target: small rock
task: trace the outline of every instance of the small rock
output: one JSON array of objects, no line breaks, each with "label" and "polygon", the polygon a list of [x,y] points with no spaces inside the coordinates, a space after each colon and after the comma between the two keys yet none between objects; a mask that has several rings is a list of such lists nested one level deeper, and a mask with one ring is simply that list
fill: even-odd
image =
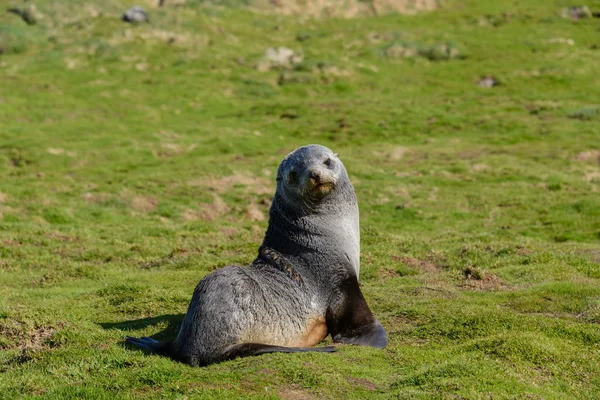
[{"label": "small rock", "polygon": [[38,22],[43,17],[41,13],[36,8],[35,4],[30,4],[23,10],[22,15],[21,15],[24,21],[29,24],[32,25]]},{"label": "small rock", "polygon": [[292,49],[281,47],[276,49],[272,48],[267,49],[265,56],[265,58],[273,63],[276,63],[282,66],[290,65],[295,63],[297,58],[298,58],[296,54]]},{"label": "small rock", "polygon": [[560,15],[564,18],[569,18],[575,20],[579,20],[579,19],[591,17],[593,15],[589,8],[585,6],[576,6],[565,8],[561,10]]},{"label": "small rock", "polygon": [[303,58],[302,54],[285,47],[281,47],[277,48],[268,48],[265,53],[265,57],[257,64],[256,69],[263,72],[273,69],[289,69],[294,65],[302,62]]},{"label": "small rock", "polygon": [[498,86],[500,83],[495,77],[491,76],[484,76],[478,81],[478,85],[481,87],[486,88],[491,88],[495,86]]},{"label": "small rock", "polygon": [[24,8],[9,8],[8,11],[15,14],[20,16],[27,24],[31,25],[36,24],[39,20],[43,18],[43,15],[39,12],[34,4],[30,4]]},{"label": "small rock", "polygon": [[467,57],[463,54],[461,54],[460,50],[446,43],[440,43],[429,47],[423,48],[419,51],[420,55],[432,61],[438,61],[458,59],[463,59]]},{"label": "small rock", "polygon": [[574,40],[569,38],[564,38],[559,37],[555,38],[552,38],[547,41],[550,43],[557,43],[566,44],[572,46],[576,45],[575,44]]},{"label": "small rock", "polygon": [[128,22],[133,23],[140,23],[148,21],[148,16],[146,12],[141,6],[135,6],[125,12],[121,20]]}]

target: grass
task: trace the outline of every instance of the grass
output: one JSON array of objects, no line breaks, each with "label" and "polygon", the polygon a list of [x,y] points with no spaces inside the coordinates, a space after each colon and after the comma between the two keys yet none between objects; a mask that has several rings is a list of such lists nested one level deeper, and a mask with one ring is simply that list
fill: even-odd
[{"label": "grass", "polygon": [[[579,3],[532,0],[515,3],[447,0],[435,12],[350,19],[305,19],[252,12],[235,2],[213,5],[203,2],[149,9],[151,23],[133,26],[118,20],[129,1],[54,2],[41,0],[35,4],[43,17],[30,26],[13,13],[0,13],[0,367],[0,398],[386,398],[594,398],[600,396],[600,131],[597,113],[600,101],[596,67],[600,59],[597,19],[571,20],[559,17],[560,9]],[[230,264],[247,264],[254,258],[265,229],[276,167],[286,153],[306,143],[322,143],[340,154],[355,186],[361,209],[362,289],[370,305],[389,333],[390,345],[385,351],[347,346],[335,354],[264,355],[197,369],[123,346],[124,335],[174,338],[197,281],[212,270]],[[304,53],[304,61],[289,71],[255,69],[268,47],[282,46]],[[483,89],[476,84],[483,76],[495,76],[503,85]]]}]

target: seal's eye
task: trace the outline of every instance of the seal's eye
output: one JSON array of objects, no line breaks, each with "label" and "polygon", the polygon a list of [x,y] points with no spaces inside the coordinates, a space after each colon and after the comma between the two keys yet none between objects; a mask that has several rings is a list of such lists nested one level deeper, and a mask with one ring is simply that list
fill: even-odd
[{"label": "seal's eye", "polygon": [[331,167],[332,163],[332,159],[331,158],[327,158],[323,163],[325,163],[323,164],[329,167]]},{"label": "seal's eye", "polygon": [[293,184],[297,183],[298,179],[297,173],[294,171],[290,171],[288,175],[288,183]]}]

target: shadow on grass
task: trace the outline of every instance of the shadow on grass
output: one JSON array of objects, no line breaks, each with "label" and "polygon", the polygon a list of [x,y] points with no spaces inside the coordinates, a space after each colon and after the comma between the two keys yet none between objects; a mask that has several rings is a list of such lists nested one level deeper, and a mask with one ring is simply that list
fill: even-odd
[{"label": "shadow on grass", "polygon": [[150,326],[167,323],[167,326],[162,330],[149,337],[160,341],[165,340],[174,340],[177,335],[185,314],[168,314],[155,317],[138,319],[134,320],[117,322],[110,322],[98,323],[105,329],[116,329],[124,331],[130,331],[143,329]]}]

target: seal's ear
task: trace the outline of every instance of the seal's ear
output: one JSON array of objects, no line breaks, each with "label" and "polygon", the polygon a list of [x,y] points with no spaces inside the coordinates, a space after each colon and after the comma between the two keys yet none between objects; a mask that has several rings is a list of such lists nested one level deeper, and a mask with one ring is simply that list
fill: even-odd
[{"label": "seal's ear", "polygon": [[326,321],[328,330],[330,333],[334,342],[339,343],[354,344],[374,347],[379,348],[385,348],[388,342],[386,333],[380,322],[374,317],[369,308],[360,289],[357,278],[353,275],[344,280],[341,285],[337,288],[331,299],[326,314]]}]

